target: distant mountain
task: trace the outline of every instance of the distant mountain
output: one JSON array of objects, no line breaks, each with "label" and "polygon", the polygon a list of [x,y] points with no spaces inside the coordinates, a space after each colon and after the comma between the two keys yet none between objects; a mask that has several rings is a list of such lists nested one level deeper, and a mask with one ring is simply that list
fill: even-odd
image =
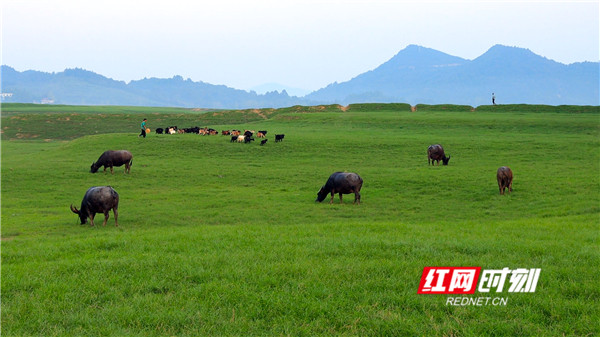
[{"label": "distant mountain", "polygon": [[191,107],[234,109],[242,108],[283,107],[306,103],[305,100],[295,97],[291,97],[285,92],[272,92],[261,95],[220,85],[214,85],[202,82],[194,82],[189,79],[185,80],[179,75],[169,79],[147,78],[127,83],[110,79],[98,74],[82,69],[68,69],[63,72],[55,73],[47,73],[36,71],[29,71],[19,72],[8,66],[1,66],[2,92],[14,94],[2,100],[6,102],[43,103],[85,105],[117,105]]},{"label": "distant mountain", "polygon": [[382,65],[342,83],[333,83],[303,97],[290,96],[286,90],[265,90],[265,94],[183,79],[180,75],[169,79],[147,78],[127,83],[111,79],[84,69],[70,69],[57,73],[47,73],[36,71],[19,72],[8,66],[1,66],[2,93],[12,93],[11,97],[2,97],[3,102],[41,102],[61,104],[162,106],[236,109],[245,108],[283,107],[296,105],[337,104],[380,102],[395,102],[415,104],[461,104],[475,106],[491,104],[491,94],[495,93],[497,104],[600,105],[600,62],[587,62],[565,65],[535,54],[527,49],[496,45],[474,60],[467,60],[425,47],[410,45]]},{"label": "distant mountain", "polygon": [[265,84],[258,85],[249,89],[259,94],[264,94],[275,91],[279,92],[286,91],[287,95],[301,97],[307,95],[312,91],[304,89],[293,87],[288,86],[277,83],[263,83]]},{"label": "distant mountain", "polygon": [[414,45],[410,45],[386,62],[375,69],[362,74],[346,82],[331,84],[304,97],[310,100],[320,102],[344,104],[362,102],[403,102],[415,104],[440,104],[447,103],[477,106],[491,103],[491,95],[495,92],[497,104],[514,104],[518,103],[560,105],[564,104],[587,105],[599,105],[600,62],[577,63],[566,65],[544,58],[526,49],[497,45],[492,47],[484,54],[472,61],[453,56],[431,49]]}]

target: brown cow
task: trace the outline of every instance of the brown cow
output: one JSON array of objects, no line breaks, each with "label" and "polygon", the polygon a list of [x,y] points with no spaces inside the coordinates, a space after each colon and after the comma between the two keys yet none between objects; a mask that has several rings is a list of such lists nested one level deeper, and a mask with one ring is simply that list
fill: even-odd
[{"label": "brown cow", "polygon": [[503,166],[497,170],[497,180],[499,188],[500,194],[503,195],[506,188],[510,192],[512,192],[512,187],[513,175],[512,171],[509,167]]},{"label": "brown cow", "polygon": [[444,165],[448,165],[449,159],[450,161],[450,156],[446,157],[442,146],[438,144],[434,144],[436,145],[431,145],[429,146],[427,151],[428,159],[428,165],[430,164],[435,165],[434,161],[437,161],[437,165],[439,166],[439,161],[442,160],[443,164]]}]

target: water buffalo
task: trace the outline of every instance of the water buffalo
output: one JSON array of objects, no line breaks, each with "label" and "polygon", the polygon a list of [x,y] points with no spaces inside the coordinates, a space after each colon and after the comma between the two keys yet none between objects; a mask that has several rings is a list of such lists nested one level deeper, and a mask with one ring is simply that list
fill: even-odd
[{"label": "water buffalo", "polygon": [[428,164],[435,165],[434,161],[437,161],[437,165],[439,166],[439,161],[442,160],[443,164],[444,165],[448,165],[449,159],[450,161],[450,156],[446,157],[442,146],[438,144],[434,144],[436,145],[430,145],[427,150],[428,160]]},{"label": "water buffalo", "polygon": [[104,166],[104,172],[106,172],[106,168],[109,167],[112,175],[114,174],[113,170],[113,166],[121,166],[125,163],[125,173],[129,173],[132,163],[133,157],[131,153],[127,150],[123,150],[115,151],[110,150],[104,152],[99,158],[98,160],[91,165],[91,173],[96,173],[101,166]]},{"label": "water buffalo", "polygon": [[497,170],[497,180],[499,188],[500,194],[503,195],[506,188],[510,192],[512,192],[512,185],[513,175],[512,171],[509,167],[503,166]]},{"label": "water buffalo", "polygon": [[118,219],[118,209],[119,195],[112,187],[108,186],[90,187],[85,194],[79,210],[71,204],[70,208],[73,213],[78,214],[82,225],[86,223],[88,218],[91,220],[91,226],[94,226],[94,217],[96,213],[104,213],[105,218],[103,224],[104,227],[109,217],[109,212],[112,208],[115,220],[115,226],[118,226],[117,217]]},{"label": "water buffalo", "polygon": [[333,203],[334,194],[339,193],[340,203],[343,203],[342,194],[347,194],[354,193],[355,197],[354,203],[360,204],[360,192],[363,182],[362,178],[357,173],[339,172],[335,172],[330,176],[325,185],[322,186],[317,195],[316,202],[322,202],[326,198],[328,194],[331,194],[330,204]]}]

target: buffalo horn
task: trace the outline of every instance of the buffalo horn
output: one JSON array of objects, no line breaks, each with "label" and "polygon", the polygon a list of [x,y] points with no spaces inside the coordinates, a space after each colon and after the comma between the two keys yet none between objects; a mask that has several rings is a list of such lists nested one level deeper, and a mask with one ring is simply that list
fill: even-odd
[{"label": "buffalo horn", "polygon": [[77,210],[71,203],[70,207],[71,211],[76,214],[79,214],[79,210]]}]

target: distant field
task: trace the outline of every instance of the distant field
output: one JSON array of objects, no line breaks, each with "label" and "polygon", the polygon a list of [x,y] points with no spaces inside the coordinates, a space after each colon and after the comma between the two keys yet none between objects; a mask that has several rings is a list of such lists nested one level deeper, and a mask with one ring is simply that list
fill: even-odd
[{"label": "distant field", "polygon": [[[563,106],[417,106],[413,113],[407,104],[373,104],[228,111],[197,111],[167,108],[50,106],[2,104],[2,230],[2,336],[265,336],[269,335],[450,336],[590,336],[599,334],[600,202],[600,113],[597,107]],[[536,292],[494,294],[509,300],[506,306],[446,306],[447,295],[416,295],[424,266],[480,266],[486,269],[542,268]],[[78,205],[88,187],[111,184],[121,195],[119,227],[115,228],[112,213],[107,226],[80,226],[69,205]],[[146,116],[151,130],[168,125],[267,130],[267,145],[230,143],[226,136],[150,135],[144,140],[137,137],[140,120]],[[363,177],[362,205],[352,205],[350,195],[343,204],[314,203],[317,191],[333,171],[354,171]],[[128,149],[135,155],[131,174],[89,173],[90,164],[106,149]],[[515,174],[513,194],[500,196],[495,177],[497,167],[509,165]],[[440,142],[451,157],[449,166],[427,166],[426,146]],[[284,142],[274,143],[274,133],[285,133]]]}]

